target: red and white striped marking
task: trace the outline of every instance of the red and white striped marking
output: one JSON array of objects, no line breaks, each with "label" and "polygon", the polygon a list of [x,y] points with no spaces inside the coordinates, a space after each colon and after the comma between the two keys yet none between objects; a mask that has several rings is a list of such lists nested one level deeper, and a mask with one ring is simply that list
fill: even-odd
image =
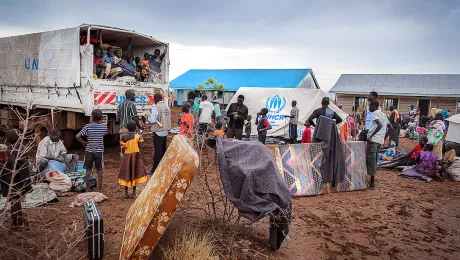
[{"label": "red and white striped marking", "polygon": [[111,104],[117,102],[115,101],[116,97],[116,92],[95,92],[94,95],[94,103],[97,104]]}]

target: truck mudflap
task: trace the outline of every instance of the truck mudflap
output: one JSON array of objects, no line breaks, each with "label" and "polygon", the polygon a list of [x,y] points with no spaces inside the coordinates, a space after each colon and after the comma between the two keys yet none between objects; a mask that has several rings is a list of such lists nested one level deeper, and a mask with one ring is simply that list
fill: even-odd
[{"label": "truck mudflap", "polygon": [[[94,104],[97,105],[117,105],[121,103],[125,100],[125,96],[113,91],[110,91],[106,92],[95,92],[94,95]],[[154,95],[153,93],[151,94],[140,94],[135,97],[135,104],[140,105],[147,105],[154,104]],[[163,98],[164,100],[164,94],[163,96],[162,94]]]}]

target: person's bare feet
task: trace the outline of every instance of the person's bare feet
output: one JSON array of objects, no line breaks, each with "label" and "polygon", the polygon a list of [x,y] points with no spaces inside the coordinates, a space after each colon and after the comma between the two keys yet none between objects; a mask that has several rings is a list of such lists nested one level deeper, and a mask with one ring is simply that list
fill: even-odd
[{"label": "person's bare feet", "polygon": [[123,197],[125,199],[129,199],[130,197],[128,193],[125,193]]},{"label": "person's bare feet", "polygon": [[132,195],[131,193],[131,198],[134,199],[138,198],[137,197],[137,194],[133,193]]}]

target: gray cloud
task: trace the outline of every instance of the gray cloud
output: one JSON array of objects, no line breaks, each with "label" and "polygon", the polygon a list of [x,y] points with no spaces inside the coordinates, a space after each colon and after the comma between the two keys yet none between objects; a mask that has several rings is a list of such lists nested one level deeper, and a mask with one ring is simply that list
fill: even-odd
[{"label": "gray cloud", "polygon": [[[214,46],[239,49],[271,47],[278,52],[268,66],[284,67],[294,64],[310,67],[327,81],[327,89],[333,84],[332,78],[337,78],[340,73],[358,73],[363,72],[386,73],[452,73],[458,71],[460,56],[458,44],[460,37],[460,2],[454,0],[438,1],[411,0],[401,1],[392,0],[382,1],[342,1],[338,0],[306,1],[295,0],[275,1],[254,0],[250,1],[180,1],[176,0],[168,1],[58,1],[25,1],[5,2],[0,4],[0,25],[13,28],[30,28],[38,30],[48,30],[75,26],[84,22],[108,25],[140,31],[162,40],[188,46]],[[242,64],[241,67],[247,67],[252,64]],[[251,62],[250,58],[244,62]]]}]

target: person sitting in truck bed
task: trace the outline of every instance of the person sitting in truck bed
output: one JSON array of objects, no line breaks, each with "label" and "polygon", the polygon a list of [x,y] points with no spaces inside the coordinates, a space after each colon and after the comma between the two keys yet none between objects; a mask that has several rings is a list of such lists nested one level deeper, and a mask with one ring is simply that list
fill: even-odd
[{"label": "person sitting in truck bed", "polygon": [[94,72],[92,72],[100,78],[102,78],[105,70],[104,69],[102,56],[103,54],[103,50],[98,47],[96,47],[94,51],[94,56],[93,63],[94,61],[93,68]]},{"label": "person sitting in truck bed", "polygon": [[103,57],[103,66],[105,67],[105,71],[104,78],[108,78],[110,75],[112,79],[113,78],[119,73],[123,70],[119,67],[117,67],[117,63],[115,62],[114,49],[113,47],[109,47],[107,48],[107,52]]},{"label": "person sitting in truck bed", "polygon": [[143,60],[139,62],[139,66],[141,70],[140,73],[140,77],[141,81],[148,81],[149,71],[149,63],[150,55],[147,53],[144,54],[144,58]]},{"label": "person sitting in truck bed", "polygon": [[136,70],[134,66],[132,65],[133,61],[133,57],[127,57],[127,61],[126,62],[123,58],[118,64],[122,69],[121,73],[116,76],[122,77],[125,76],[129,76],[137,78]]}]

